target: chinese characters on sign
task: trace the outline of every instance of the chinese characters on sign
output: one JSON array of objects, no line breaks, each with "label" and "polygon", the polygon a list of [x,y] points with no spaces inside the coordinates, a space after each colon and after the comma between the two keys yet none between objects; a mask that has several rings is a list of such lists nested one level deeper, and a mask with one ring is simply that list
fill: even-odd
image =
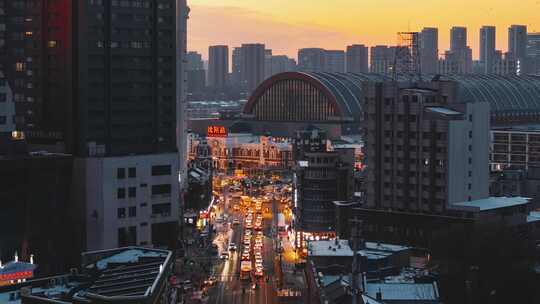
[{"label": "chinese characters on sign", "polygon": [[208,126],[207,131],[207,137],[227,137],[227,132],[224,126]]}]

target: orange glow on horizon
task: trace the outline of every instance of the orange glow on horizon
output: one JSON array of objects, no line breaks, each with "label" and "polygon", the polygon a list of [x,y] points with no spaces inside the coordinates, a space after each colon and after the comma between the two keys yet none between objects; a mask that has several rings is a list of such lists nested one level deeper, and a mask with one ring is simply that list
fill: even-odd
[{"label": "orange glow on horizon", "polygon": [[449,31],[452,26],[466,26],[468,30],[468,43],[473,49],[474,58],[478,58],[479,30],[482,25],[493,25],[497,27],[497,48],[506,52],[508,27],[513,24],[527,25],[529,32],[540,31],[540,19],[538,15],[540,8],[540,0],[522,0],[514,2],[495,0],[346,0],[329,1],[325,0],[267,0],[263,1],[251,0],[192,0],[187,3],[191,8],[188,32],[188,49],[200,52],[207,59],[208,46],[215,44],[227,44],[231,48],[246,43],[256,42],[263,43],[276,54],[285,54],[296,59],[298,47],[320,47],[328,49],[345,49],[348,44],[365,44],[369,46],[380,44],[395,45],[397,31],[419,31],[424,27],[439,27],[439,53],[443,53],[449,46]]}]

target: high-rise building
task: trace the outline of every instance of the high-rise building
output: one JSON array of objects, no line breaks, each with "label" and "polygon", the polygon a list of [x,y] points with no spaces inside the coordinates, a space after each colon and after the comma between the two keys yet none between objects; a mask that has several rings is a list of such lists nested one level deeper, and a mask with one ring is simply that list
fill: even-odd
[{"label": "high-rise building", "polygon": [[508,30],[508,52],[510,56],[514,59],[524,61],[527,56],[527,44],[528,40],[527,35],[527,26],[523,25],[511,25]]},{"label": "high-rise building", "polygon": [[528,33],[527,36],[527,56],[532,57],[540,57],[540,33]]},{"label": "high-rise building", "polygon": [[204,63],[201,54],[195,51],[188,51],[186,55],[186,70],[203,70],[204,68]]},{"label": "high-rise building", "polygon": [[488,196],[489,104],[485,103],[463,103],[459,100],[452,100],[452,94],[456,84],[435,82],[416,86],[424,89],[399,89],[395,83],[386,82],[381,84],[368,84],[364,86],[365,97],[364,111],[366,111],[365,129],[366,157],[369,161],[367,168],[367,207],[383,210],[399,210],[405,212],[419,212],[444,214],[451,204],[485,198]]},{"label": "high-rise building", "polygon": [[240,86],[242,82],[241,77],[241,50],[243,50],[239,47],[235,47],[234,49],[233,47],[232,58],[232,69],[230,79],[231,77],[231,84],[235,86]]},{"label": "high-rise building", "polygon": [[5,75],[1,69],[0,72],[0,136],[2,136],[2,133],[10,133],[15,131],[15,104],[13,98],[13,94]]},{"label": "high-rise building", "polygon": [[420,34],[420,58],[421,72],[427,74],[433,74],[437,73],[438,61],[439,54],[438,47],[438,28],[424,28]]},{"label": "high-rise building", "polygon": [[368,57],[369,53],[368,47],[362,44],[358,45],[353,45],[347,46],[346,57],[346,72],[351,73],[369,73]]},{"label": "high-rise building", "polygon": [[[78,92],[74,92],[74,83],[78,79],[71,74],[75,54],[72,40],[74,36],[72,22],[73,2],[68,0],[20,2],[15,1],[1,0],[0,5],[2,17],[0,28],[0,64],[3,70],[4,78],[12,92],[15,105],[15,121],[17,129],[26,131],[26,139],[36,142],[53,144],[57,141],[63,141],[71,152],[76,141],[74,132],[76,123],[71,112],[78,107],[72,100],[76,100]],[[47,25],[46,29],[41,27]]]},{"label": "high-rise building", "polygon": [[351,199],[354,191],[353,183],[354,149],[329,149],[328,140],[324,131],[314,127],[309,127],[305,130],[298,131],[293,144],[293,158],[295,162],[294,175],[294,191],[295,195],[294,202],[295,219],[293,224],[296,235],[296,249],[305,248],[305,242],[309,239],[326,239],[335,237],[335,212],[334,201],[347,201]]},{"label": "high-rise building", "polygon": [[[187,186],[187,164],[188,148],[187,125],[187,92],[186,90],[187,84],[185,63],[187,51],[187,22],[190,10],[187,4],[187,0],[178,0],[176,10],[176,15],[177,19],[176,24],[176,35],[177,43],[176,45],[178,57],[176,61],[176,69],[177,77],[176,81],[177,107],[176,113],[177,121],[176,131],[177,135],[177,143],[179,159],[179,169],[180,191],[184,191]],[[183,210],[183,202],[181,202],[181,210]],[[184,196],[180,195],[181,199]]]},{"label": "high-rise building", "polygon": [[265,59],[268,61],[265,68],[265,79],[277,74],[285,72],[296,71],[296,61],[284,55],[275,55]]},{"label": "high-rise building", "polygon": [[242,44],[241,49],[241,79],[245,84],[248,92],[252,92],[264,79],[265,71],[264,72],[265,64],[265,44]]},{"label": "high-rise building", "polygon": [[229,57],[228,46],[224,45],[220,45],[216,46],[209,46],[209,56],[208,79],[208,86],[212,88],[219,89],[224,89],[227,84],[227,76],[229,72]]},{"label": "high-rise building", "polygon": [[326,53],[324,49],[318,48],[303,48],[298,51],[298,70],[300,71],[321,72],[325,70],[326,64]]},{"label": "high-rise building", "polygon": [[374,73],[387,75],[392,73],[392,68],[394,60],[395,54],[395,47],[390,47],[383,45],[378,45],[370,48],[371,53],[370,60],[370,72]]},{"label": "high-rise building", "polygon": [[[77,20],[78,45],[89,46],[79,50],[77,68],[79,87],[79,103],[81,156],[88,156],[74,161],[78,173],[74,181],[75,186],[85,190],[78,192],[77,199],[84,203],[86,217],[87,249],[101,249],[127,245],[174,246],[177,239],[179,207],[179,159],[177,143],[177,81],[178,57],[183,50],[178,50],[177,25],[180,20],[188,18],[185,5],[177,9],[177,1],[162,2],[158,8],[151,5],[124,7],[113,1],[80,1],[81,6],[76,10],[73,20]],[[103,35],[94,32],[96,24],[101,25]],[[141,35],[137,40],[125,32]],[[132,237],[125,238],[126,233]]]},{"label": "high-rise building", "polygon": [[528,72],[535,74],[540,74],[540,33],[528,33],[527,37],[528,43],[527,41],[527,46],[528,66],[529,64]]},{"label": "high-rise building", "polygon": [[203,94],[206,88],[206,74],[205,70],[200,69],[202,70],[187,70],[186,73],[186,90],[188,94]]},{"label": "high-rise building", "polygon": [[438,74],[465,74],[472,73],[473,69],[472,50],[467,44],[467,29],[464,27],[452,27],[450,34],[451,34],[451,40],[450,42],[451,46],[450,50],[446,51],[443,59],[439,60]]},{"label": "high-rise building", "polygon": [[86,248],[100,249],[126,245],[122,240],[126,233],[136,237],[128,245],[174,246],[177,238],[179,203],[179,159],[177,143],[177,72],[183,63],[178,61],[177,43],[186,37],[177,38],[178,15],[176,1],[162,1],[155,6],[148,2],[127,7],[116,1],[89,1],[46,0],[42,1],[0,1],[1,11],[9,16],[6,28],[12,41],[0,46],[0,59],[9,72],[5,72],[15,100],[20,101],[23,129],[30,144],[40,144],[39,149],[57,149],[74,155],[73,200],[85,213]]},{"label": "high-rise building", "polygon": [[450,50],[453,51],[459,50],[463,49],[467,47],[467,28],[463,27],[452,27],[450,33],[451,38],[450,45]]},{"label": "high-rise building", "polygon": [[480,30],[480,61],[483,67],[483,73],[490,74],[488,73],[493,73],[493,67],[495,63],[496,57],[495,59],[496,53],[496,28],[493,26],[483,26]]},{"label": "high-rise building", "polygon": [[325,58],[326,56],[324,72],[339,73],[344,73],[345,71],[345,52],[342,50],[325,50]]},{"label": "high-rise building", "polygon": [[505,53],[503,56],[501,51],[497,51],[494,64],[493,63],[492,73],[499,75],[516,75],[518,71],[518,61],[512,57],[509,53]]}]

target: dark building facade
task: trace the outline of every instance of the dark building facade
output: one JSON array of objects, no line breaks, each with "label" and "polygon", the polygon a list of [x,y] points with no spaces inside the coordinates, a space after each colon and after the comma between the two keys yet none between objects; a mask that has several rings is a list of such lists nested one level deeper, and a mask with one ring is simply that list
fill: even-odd
[{"label": "dark building facade", "polygon": [[0,1],[1,6],[8,17],[6,25],[7,40],[0,48],[2,64],[17,102],[17,127],[24,130],[30,143],[43,144],[63,143],[67,152],[82,156],[92,155],[89,146],[95,144],[107,155],[119,155],[131,153],[151,153],[175,150],[175,89],[176,73],[174,67],[176,60],[175,32],[176,28],[175,1],[131,1],[128,6],[119,1],[55,1],[46,0],[42,1]]},{"label": "dark building facade", "polygon": [[22,260],[29,260],[32,253],[35,257],[35,261],[40,266],[37,270],[36,275],[43,274],[57,273],[78,265],[81,251],[83,247],[83,226],[82,213],[72,202],[71,193],[73,158],[68,155],[43,153],[33,154],[20,153],[9,155],[0,155],[0,176],[2,180],[0,187],[0,199],[2,203],[0,215],[0,260],[7,261],[17,252]]},{"label": "dark building facade", "polygon": [[175,151],[176,107],[176,72],[174,68],[176,60],[176,5],[174,0],[167,1],[131,1],[127,7],[122,1],[77,1],[79,5],[78,10],[74,11],[74,18],[77,22],[77,68],[74,72],[79,82],[79,99],[76,113],[78,125],[78,153],[84,155],[88,154],[87,144],[91,142],[104,146],[106,155],[141,154]]},{"label": "dark building facade", "polygon": [[224,45],[218,45],[214,46],[209,46],[209,56],[208,79],[208,85],[212,88],[221,90],[225,88],[227,84],[227,78],[229,71],[229,55],[228,46]]},{"label": "dark building facade", "polygon": [[354,149],[345,149],[329,150],[326,134],[322,130],[315,128],[309,128],[304,131],[299,131],[293,143],[293,158],[295,162],[294,173],[294,210],[295,218],[294,223],[296,249],[306,249],[306,240],[321,239],[327,239],[335,236],[335,212],[334,201],[346,201],[352,198],[354,186],[353,181]]},{"label": "dark building facade", "polygon": [[7,81],[13,92],[13,97],[16,107],[16,129],[25,131],[28,138],[38,143],[47,143],[59,141],[66,141],[68,145],[73,144],[73,119],[72,115],[75,79],[72,72],[75,52],[73,46],[74,29],[72,12],[77,6],[77,1],[64,0],[54,1],[50,0],[34,1],[15,1],[1,0],[0,7],[3,12],[2,23],[6,28],[0,30],[0,63],[2,67]]}]

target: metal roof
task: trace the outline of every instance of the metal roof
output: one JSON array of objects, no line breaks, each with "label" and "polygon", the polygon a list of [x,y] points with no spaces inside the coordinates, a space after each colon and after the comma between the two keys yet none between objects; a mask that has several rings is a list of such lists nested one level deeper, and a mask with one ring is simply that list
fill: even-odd
[{"label": "metal roof", "polygon": [[[424,76],[424,80],[441,81],[453,81],[458,83],[458,102],[488,102],[491,107],[492,118],[501,118],[534,115],[540,114],[540,76],[534,76],[467,74],[461,75],[448,75]],[[360,120],[362,113],[362,83],[371,81],[375,82],[392,81],[391,77],[379,74],[369,73],[360,74],[354,73],[301,72],[288,72],[273,76],[266,81],[263,87],[267,88],[272,85],[272,80],[297,79],[316,82],[334,97],[343,117],[352,117],[356,120]],[[403,77],[399,77],[399,81],[408,81]],[[250,104],[245,110],[249,109]]]}]

